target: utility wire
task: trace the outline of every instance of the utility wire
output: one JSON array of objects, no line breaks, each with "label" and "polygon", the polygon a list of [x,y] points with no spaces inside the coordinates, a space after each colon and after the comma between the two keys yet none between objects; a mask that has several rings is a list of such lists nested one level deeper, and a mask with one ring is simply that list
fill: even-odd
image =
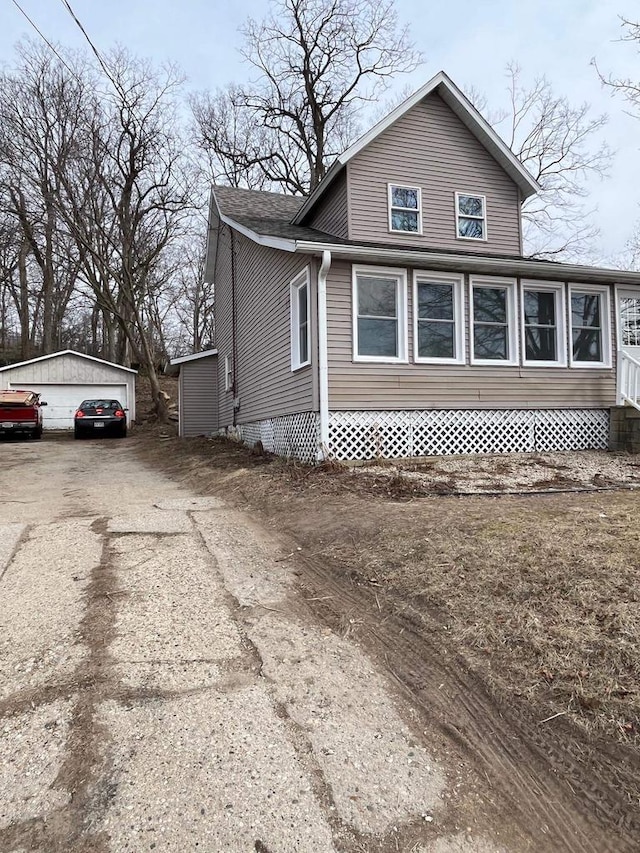
[{"label": "utility wire", "polygon": [[107,77],[120,95],[124,97],[125,94],[120,85],[114,79],[111,72],[94,43],[91,39],[87,31],[67,0],[60,0],[83,35]]},{"label": "utility wire", "polygon": [[34,22],[16,0],[12,0],[13,4],[21,13],[31,25],[42,39],[72,75],[76,76],[75,73],[56,49],[53,45],[46,37]]}]

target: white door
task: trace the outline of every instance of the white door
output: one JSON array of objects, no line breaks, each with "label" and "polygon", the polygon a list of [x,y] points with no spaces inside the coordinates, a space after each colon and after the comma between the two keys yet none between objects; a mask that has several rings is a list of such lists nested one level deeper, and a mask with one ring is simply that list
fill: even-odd
[{"label": "white door", "polygon": [[127,409],[127,385],[81,385],[45,384],[22,382],[13,386],[35,391],[41,395],[40,399],[48,404],[43,409],[43,423],[44,429],[72,429],[74,415],[80,403],[86,399],[107,398],[116,399]]}]

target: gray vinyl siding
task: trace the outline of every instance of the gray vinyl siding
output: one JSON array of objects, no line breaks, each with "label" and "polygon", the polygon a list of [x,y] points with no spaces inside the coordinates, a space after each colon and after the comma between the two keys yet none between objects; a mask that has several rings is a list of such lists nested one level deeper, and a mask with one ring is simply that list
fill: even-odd
[{"label": "gray vinyl siding", "polygon": [[233,391],[224,391],[225,356],[234,354],[232,330],[232,305],[231,240],[229,227],[223,226],[220,237],[216,275],[216,346],[218,350],[219,424],[223,428],[234,424],[233,400],[238,397],[240,404],[234,423],[241,424],[317,409],[317,385],[314,374],[317,370],[317,348],[314,274],[311,268],[309,297],[311,309],[311,365],[292,372],[291,364],[290,283],[306,266],[313,266],[312,258],[257,245],[238,233],[234,235],[236,288],[236,335],[234,372],[235,384]]},{"label": "gray vinyl siding", "polygon": [[183,437],[206,435],[216,432],[218,427],[218,413],[217,356],[209,356],[195,361],[183,363],[180,368],[179,386],[180,402],[180,432]]},{"label": "gray vinyl siding", "polygon": [[[412,270],[408,270],[408,364],[361,363],[352,361],[352,265],[345,262],[335,262],[330,271],[327,284],[329,381],[329,403],[331,411],[391,409],[574,408],[608,407],[616,404],[616,367],[602,369],[478,366],[469,364],[468,276],[465,276],[465,348],[467,365],[413,364]],[[615,356],[614,298],[611,293],[613,351]]]},{"label": "gray vinyl siding", "polygon": [[[462,252],[520,254],[520,212],[518,187],[439,96],[432,93],[383,132],[347,164],[349,239],[408,246],[451,249]],[[422,189],[422,235],[389,233],[387,183],[418,187]],[[463,240],[456,238],[455,192],[486,195],[487,241]]]},{"label": "gray vinyl siding", "polygon": [[344,239],[348,239],[348,205],[346,173],[344,170],[331,186],[308,222],[309,226]]}]

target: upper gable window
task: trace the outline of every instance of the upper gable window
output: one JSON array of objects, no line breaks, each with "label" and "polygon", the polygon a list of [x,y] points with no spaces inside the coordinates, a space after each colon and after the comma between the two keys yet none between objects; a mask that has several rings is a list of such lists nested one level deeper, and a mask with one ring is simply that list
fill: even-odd
[{"label": "upper gable window", "polygon": [[389,230],[393,232],[422,234],[421,191],[419,187],[411,187],[388,184],[389,215]]},{"label": "upper gable window", "polygon": [[484,195],[473,195],[462,193],[455,193],[456,213],[456,233],[458,238],[485,241],[487,237],[486,216],[486,200]]}]

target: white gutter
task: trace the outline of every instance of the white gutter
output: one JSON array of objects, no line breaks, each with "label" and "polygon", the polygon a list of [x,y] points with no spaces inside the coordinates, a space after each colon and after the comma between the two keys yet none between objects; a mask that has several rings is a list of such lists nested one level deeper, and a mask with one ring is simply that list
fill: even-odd
[{"label": "white gutter", "polygon": [[321,461],[326,457],[329,444],[329,405],[328,382],[328,351],[327,328],[327,294],[326,287],[327,275],[331,265],[331,252],[325,249],[322,254],[322,262],[318,271],[317,289],[318,319],[318,351],[319,385],[320,435],[320,443],[318,449],[317,460]]},{"label": "white gutter", "polygon": [[598,281],[607,280],[611,283],[628,281],[640,286],[640,272],[591,267],[577,264],[553,263],[515,257],[513,259],[485,257],[479,255],[467,256],[433,252],[429,253],[391,248],[357,246],[346,244],[329,244],[310,241],[296,241],[296,251],[307,254],[317,254],[321,251],[328,251],[333,257],[376,262],[391,262],[426,268],[452,269],[480,273],[504,273],[539,276],[550,280],[584,282],[590,280]]}]

